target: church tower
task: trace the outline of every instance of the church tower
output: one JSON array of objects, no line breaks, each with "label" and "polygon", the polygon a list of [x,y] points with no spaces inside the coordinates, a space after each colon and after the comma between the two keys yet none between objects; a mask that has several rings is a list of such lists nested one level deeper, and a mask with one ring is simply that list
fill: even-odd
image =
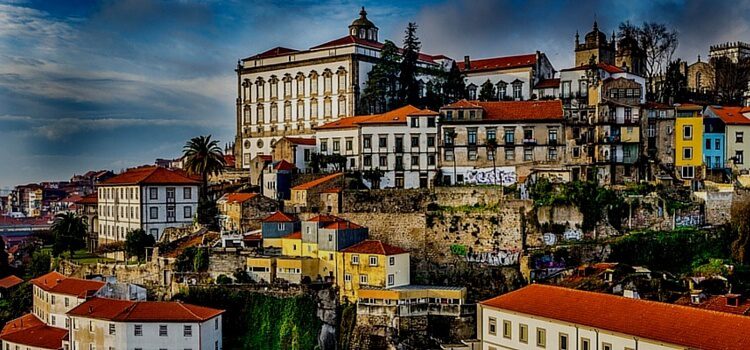
[{"label": "church tower", "polygon": [[575,48],[575,65],[578,66],[589,65],[593,56],[597,63],[602,62],[614,65],[615,61],[615,47],[614,38],[608,41],[606,35],[598,29],[598,23],[594,20],[592,31],[586,34],[583,43],[580,42],[578,33],[576,33]]},{"label": "church tower", "polygon": [[359,18],[354,20],[349,27],[349,34],[360,39],[372,41],[378,41],[378,28],[371,21],[367,19],[367,13],[364,7],[362,7]]}]

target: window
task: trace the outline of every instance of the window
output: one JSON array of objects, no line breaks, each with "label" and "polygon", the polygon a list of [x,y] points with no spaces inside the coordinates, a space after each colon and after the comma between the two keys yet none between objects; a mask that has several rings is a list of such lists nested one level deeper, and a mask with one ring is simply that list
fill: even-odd
[{"label": "window", "polygon": [[372,266],[378,266],[378,258],[375,256],[370,256],[369,259],[369,265]]},{"label": "window", "polygon": [[735,136],[736,138],[736,143],[743,143],[744,139],[744,132],[736,132]]},{"label": "window", "polygon": [[370,149],[371,147],[372,136],[370,135],[363,135],[363,148],[366,149]]},{"label": "window", "polygon": [[151,228],[150,231],[149,231],[152,236],[157,237],[158,237],[158,229],[156,228]]},{"label": "window", "polygon": [[332,115],[332,102],[330,97],[326,97],[325,99],[324,97],[324,118],[330,118]]},{"label": "window", "polygon": [[515,149],[513,148],[505,148],[504,153],[505,151],[505,160],[514,160],[515,158]]},{"label": "window", "polygon": [[467,129],[467,133],[468,131],[467,141],[468,145],[476,145],[477,143],[477,129],[475,128],[471,128]]},{"label": "window", "polygon": [[515,129],[513,128],[506,128],[504,131],[504,139],[506,144],[512,144],[514,143]]},{"label": "window", "polygon": [[502,81],[497,84],[497,86],[498,100],[502,100],[501,101],[506,97],[507,93],[507,83],[506,83]]},{"label": "window", "polygon": [[488,128],[486,131],[486,139],[489,140],[493,139],[492,140],[496,139],[496,132],[497,132],[495,128]]},{"label": "window", "polygon": [[414,166],[419,166],[419,160],[420,160],[418,155],[416,154],[415,154],[411,156],[411,165]]},{"label": "window", "polygon": [[388,274],[387,279],[387,285],[389,286],[393,286],[395,283],[395,276],[392,274]]},{"label": "window", "polygon": [[590,340],[585,338],[582,338],[581,341],[581,350],[591,350],[590,347]]},{"label": "window", "polygon": [[417,117],[412,117],[411,120],[410,126],[413,128],[418,128],[419,126],[419,118]]},{"label": "window", "polygon": [[430,166],[434,166],[436,163],[436,156],[432,154],[431,154],[427,156],[427,165]]},{"label": "window", "polygon": [[192,218],[192,208],[193,207],[188,206],[184,207],[184,218]]},{"label": "window", "polygon": [[608,343],[602,343],[602,350],[612,350],[612,345]]},{"label": "window", "polygon": [[190,325],[185,325],[183,331],[184,338],[185,337],[192,337],[192,326]]},{"label": "window", "polygon": [[382,155],[380,156],[379,157],[379,166],[386,167],[387,167],[388,162],[387,161],[387,156],[383,155]]},{"label": "window", "polygon": [[568,350],[569,348],[568,334],[560,333],[559,336],[559,349],[562,350]]},{"label": "window", "polygon": [[379,136],[379,147],[382,148],[386,148],[387,146],[387,136],[386,136],[382,135],[384,136]]},{"label": "window", "polygon": [[372,165],[372,156],[370,155],[365,155],[363,158],[363,164],[368,167]]},{"label": "window", "polygon": [[333,152],[339,152],[340,150],[340,141],[338,140],[333,140],[332,144],[333,146]]},{"label": "window", "polygon": [[706,139],[705,142],[705,149],[707,150],[711,150],[711,143],[712,145],[711,139]]},{"label": "window", "polygon": [[53,294],[51,297],[51,304],[54,305],[55,303],[55,297]]},{"label": "window", "polygon": [[109,335],[115,335],[116,333],[116,329],[115,324],[111,323],[109,325]]},{"label": "window", "polygon": [[492,317],[489,317],[488,322],[488,331],[490,335],[497,335],[496,328],[496,319]]},{"label": "window", "polygon": [[743,164],[744,158],[744,151],[742,150],[736,150],[735,153],[735,163],[738,164]]},{"label": "window", "polygon": [[468,87],[468,91],[469,99],[472,100],[476,100],[477,96],[477,86],[473,84],[470,84]]},{"label": "window", "polygon": [[394,266],[395,264],[395,257],[389,257],[389,264],[390,266]]},{"label": "window", "polygon": [[351,256],[351,262],[354,266],[355,265],[359,264],[359,256],[355,254]]},{"label": "window", "polygon": [[155,200],[158,199],[158,189],[156,188],[149,188],[149,197],[151,200]]},{"label": "window", "polygon": [[524,161],[533,161],[533,149],[530,147],[524,147]]},{"label": "window", "polygon": [[720,138],[716,138],[715,141],[715,150],[720,150],[721,148],[721,140]]},{"label": "window", "polygon": [[218,330],[219,328],[219,319],[217,318],[214,319],[214,324],[215,330]]},{"label": "window", "polygon": [[692,139],[692,126],[690,125],[684,125],[683,128],[683,140],[688,140]]},{"label": "window", "polygon": [[522,343],[528,343],[528,326],[525,324],[519,324],[519,341]]},{"label": "window", "polygon": [[453,161],[454,159],[454,153],[452,149],[445,149],[444,152],[444,160],[447,161]]},{"label": "window", "polygon": [[510,339],[512,335],[511,336],[512,330],[512,326],[510,321],[506,320],[504,320],[503,323],[503,337],[506,338]]},{"label": "window", "polygon": [[477,150],[474,146],[474,148],[469,148],[468,151],[468,159],[471,161],[476,161],[477,159]]},{"label": "window", "polygon": [[142,330],[142,325],[138,324],[134,325],[134,336],[141,336],[143,335]]},{"label": "window", "polygon": [[159,336],[165,337],[168,336],[168,330],[167,325],[159,325]]},{"label": "window", "polygon": [[433,135],[428,135],[427,138],[427,147],[435,147],[435,136]]},{"label": "window", "polygon": [[64,300],[64,303],[65,307],[69,307],[69,298],[66,297]]},{"label": "window", "polygon": [[548,150],[548,160],[552,161],[557,160],[557,148],[555,147],[550,147]]},{"label": "window", "polygon": [[682,178],[684,178],[689,179],[694,177],[694,167],[690,166],[684,166],[681,168],[681,172]]},{"label": "window", "polygon": [[320,149],[323,153],[327,152],[327,142],[326,140],[322,140],[320,145]]},{"label": "window", "polygon": [[548,132],[548,139],[550,144],[555,144],[557,143],[557,139],[558,131],[557,129],[549,129]]},{"label": "window", "polygon": [[523,83],[519,81],[515,81],[517,82],[513,82],[513,98],[516,99],[522,99],[522,85]]},{"label": "window", "polygon": [[411,147],[414,148],[418,148],[419,146],[419,135],[414,135],[412,136],[411,137]]},{"label": "window", "polygon": [[368,283],[368,276],[366,275],[360,275],[360,284],[365,285],[369,284]]},{"label": "window", "polygon": [[692,147],[684,147],[683,150],[683,158],[686,159],[692,159],[693,154],[692,149]]},{"label": "window", "polygon": [[428,117],[427,120],[427,127],[428,127],[432,128],[436,126],[436,119],[433,117]]},{"label": "window", "polygon": [[546,330],[542,328],[537,328],[536,331],[536,345],[540,347],[545,347],[546,345]]},{"label": "window", "polygon": [[647,135],[649,138],[653,138],[656,137],[656,125],[652,124],[649,124],[647,130]]}]

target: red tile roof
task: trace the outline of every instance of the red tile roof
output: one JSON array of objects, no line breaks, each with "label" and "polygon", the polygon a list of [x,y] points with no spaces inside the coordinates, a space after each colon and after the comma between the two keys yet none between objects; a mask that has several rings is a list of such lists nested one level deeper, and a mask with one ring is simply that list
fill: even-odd
[{"label": "red tile roof", "polygon": [[369,124],[406,124],[406,117],[410,115],[418,115],[414,113],[424,113],[420,109],[411,105],[407,105],[382,114],[346,117],[314,128],[320,130],[332,129],[355,128],[360,125]]},{"label": "red tile roof", "polygon": [[[610,64],[603,62],[601,62],[597,64],[598,68],[603,70],[611,74],[618,73],[623,73],[624,71],[620,68]],[[562,71],[571,71],[586,70],[590,68],[590,65],[586,64],[588,65],[582,65],[577,67],[569,68],[561,70]]]},{"label": "red tile roof", "polygon": [[304,221],[308,222],[312,222],[329,223],[335,222],[346,221],[345,219],[332,215],[325,214],[321,214],[306,220]]},{"label": "red tile roof", "polygon": [[[366,46],[380,50],[385,44],[375,41],[367,40],[359,38],[354,36],[348,35],[313,47],[309,50],[313,50],[341,46],[345,46],[355,44]],[[427,54],[419,53],[419,60],[430,63],[434,63],[434,59],[433,56]],[[403,50],[399,49],[399,53]]]},{"label": "red tile roof", "polygon": [[359,243],[349,247],[342,250],[342,252],[349,253],[367,254],[388,255],[395,255],[409,252],[401,248],[384,243],[378,240],[366,240]]},{"label": "red tile roof", "polygon": [[415,112],[408,114],[408,116],[435,116],[439,115],[439,113],[426,108]]},{"label": "red tile roof", "polygon": [[461,99],[451,104],[445,106],[442,108],[466,108],[470,109],[477,108],[481,108],[478,104],[471,102],[465,99]]},{"label": "red tile roof", "polygon": [[225,311],[194,305],[175,302],[135,301],[120,300],[101,298],[92,298],[69,311],[67,314],[71,316],[77,316],[89,318],[125,322],[204,322],[221,314]]},{"label": "red tile roof", "polygon": [[227,203],[243,203],[249,200],[258,196],[258,193],[228,193],[224,196]]},{"label": "red tile roof", "polygon": [[281,47],[276,47],[266,51],[250,57],[243,59],[243,61],[248,60],[257,59],[270,58],[288,54],[298,52],[298,50],[289,48]]},{"label": "red tile roof", "polygon": [[288,235],[281,237],[284,239],[300,239],[302,238],[301,233],[299,230]]},{"label": "red tile roof", "polygon": [[320,192],[322,193],[339,193],[343,190],[339,187],[333,187],[326,190]]},{"label": "red tile roof", "polygon": [[543,79],[538,82],[534,87],[534,89],[559,88],[560,84],[560,79],[558,78],[554,78],[552,79]]},{"label": "red tile roof", "polygon": [[725,124],[730,125],[750,125],[750,117],[744,115],[741,111],[744,107],[729,107],[725,106],[721,107],[714,106],[710,106],[711,111],[721,119]]},{"label": "red tile roof", "polygon": [[525,67],[531,67],[535,65],[537,61],[536,54],[526,54],[522,55],[510,56],[470,60],[470,65],[469,69],[466,69],[465,62],[461,61],[456,62],[460,70],[464,72],[476,72],[498,70]]},{"label": "red tile roof", "polygon": [[105,283],[100,281],[88,280],[73,278],[69,278],[57,272],[54,271],[31,280],[31,283],[48,292],[69,295],[79,297],[85,297],[94,293],[100,289]]},{"label": "red tile roof", "polygon": [[124,185],[147,184],[199,184],[199,181],[192,179],[177,171],[173,171],[162,167],[152,166],[147,166],[129,170],[104,181],[98,185]]},{"label": "red tile roof", "polygon": [[720,296],[714,296],[710,297],[704,302],[696,306],[697,307],[713,311],[729,313],[739,315],[743,315],[747,316],[750,315],[750,300],[738,295],[731,296],[738,299],[738,306],[731,306],[727,304],[727,295],[722,295]]},{"label": "red tile roof", "polygon": [[315,138],[311,138],[291,137],[285,137],[288,141],[294,144],[299,145],[306,145],[315,146],[316,144],[316,140]]},{"label": "red tile roof", "polygon": [[24,280],[14,275],[10,275],[0,279],[0,288],[4,288],[6,289],[11,288],[20,284],[23,283]]},{"label": "red tile roof", "polygon": [[44,349],[54,349],[52,350],[62,349],[63,341],[68,335],[68,331],[65,329],[48,326],[32,314],[27,314],[9,322],[5,325],[0,333],[0,340],[11,343]]},{"label": "red tile roof", "polygon": [[343,230],[344,229],[355,229],[361,228],[363,227],[359,225],[349,221],[337,221],[339,222],[335,222],[325,225],[324,228],[327,229]]},{"label": "red tile roof", "polygon": [[314,129],[320,130],[329,129],[335,129],[354,128],[358,127],[359,122],[366,120],[374,116],[369,115],[367,116],[354,116],[342,118],[332,122],[326,123],[326,124],[314,127]]},{"label": "red tile roof", "polygon": [[78,204],[97,204],[98,202],[98,197],[97,192],[95,192],[85,196],[79,200],[74,203]]},{"label": "red tile roof", "polygon": [[533,316],[548,318],[648,339],[690,348],[709,350],[746,349],[748,342],[747,334],[739,330],[750,329],[750,317],[741,316],[658,302],[627,298],[613,295],[535,284],[482,302],[484,306],[506,310]]},{"label": "red tile roof", "polygon": [[292,190],[308,190],[318,186],[335,179],[343,175],[343,173],[335,173],[317,179],[306,183],[301,184],[292,188]]},{"label": "red tile roof", "polygon": [[236,160],[235,156],[231,155],[224,155],[225,166],[229,168],[231,168],[235,167],[236,161]]},{"label": "red tile roof", "polygon": [[290,171],[295,169],[295,166],[287,161],[282,159],[282,160],[276,163],[273,167],[274,170]]},{"label": "red tile roof", "polygon": [[262,222],[292,222],[296,221],[295,219],[284,213],[280,211],[276,211],[276,212],[262,220]]},{"label": "red tile roof", "polygon": [[457,108],[474,108],[481,107],[484,111],[484,115],[482,120],[501,121],[562,121],[563,117],[562,102],[558,100],[537,101],[467,101],[462,100],[443,108],[456,108],[454,105],[460,106]]}]

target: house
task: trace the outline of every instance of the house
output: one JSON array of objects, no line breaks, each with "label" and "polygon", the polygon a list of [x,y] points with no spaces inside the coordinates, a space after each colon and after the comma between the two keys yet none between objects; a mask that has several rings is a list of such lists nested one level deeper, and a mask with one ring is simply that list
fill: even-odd
[{"label": "house", "polygon": [[727,166],[735,169],[739,171],[745,171],[750,170],[750,162],[744,162],[744,155],[746,150],[750,155],[750,141],[744,142],[744,135],[750,135],[750,107],[709,106],[706,111],[706,117],[719,118],[723,123],[725,127],[725,140],[726,146],[723,155]]},{"label": "house", "polygon": [[23,279],[20,278],[14,275],[10,275],[0,279],[0,299],[7,299],[16,287],[23,283]]},{"label": "house", "polygon": [[642,119],[642,139],[645,140],[645,144],[642,148],[642,157],[647,163],[644,180],[653,181],[660,177],[663,178],[674,177],[675,151],[675,110],[673,106],[658,103],[648,102],[642,106],[643,114],[647,117]]},{"label": "house", "polygon": [[371,287],[363,287],[358,291],[357,310],[357,315],[380,316],[385,316],[391,319],[398,317],[421,316],[448,316],[459,317],[474,309],[468,308],[464,303],[466,299],[467,291],[465,287],[451,287],[412,285],[406,285],[386,289]]},{"label": "house", "polygon": [[535,88],[542,80],[554,78],[555,70],[544,53],[537,51],[535,53],[478,59],[471,59],[470,56],[465,56],[463,62],[457,62],[458,68],[466,77],[467,94],[471,100],[477,100],[483,84],[488,81],[492,84],[498,100],[529,100],[540,96],[535,94]]},{"label": "house", "polygon": [[106,283],[99,281],[69,278],[57,272],[51,272],[31,280],[33,287],[33,308],[32,313],[45,323],[53,327],[64,328],[68,328],[69,324],[66,315],[68,311],[84,302],[90,297],[96,294]]},{"label": "house", "polygon": [[158,242],[166,228],[189,226],[193,224],[194,215],[197,211],[200,182],[185,175],[179,171],[153,166],[146,166],[128,170],[104,181],[97,185],[99,234],[98,244],[125,240],[127,232],[137,229],[142,229],[147,233],[153,235]]},{"label": "house", "polygon": [[[563,109],[560,101],[508,101],[490,102],[461,100],[441,108],[440,141],[441,156],[440,165],[443,183],[448,184],[460,183],[508,186],[516,182],[518,177],[525,177],[537,169],[555,169],[561,167],[565,148],[563,124]],[[495,140],[493,148],[488,140]]]},{"label": "house", "polygon": [[675,165],[678,179],[685,185],[690,185],[695,188],[703,177],[703,126],[702,107],[694,104],[675,105],[676,120],[675,118]]},{"label": "house", "polygon": [[725,123],[719,118],[711,117],[707,112],[703,119],[703,150],[704,164],[707,171],[714,170],[722,170],[727,167],[725,163],[726,145]]},{"label": "house", "polygon": [[334,187],[341,187],[344,174],[339,172],[324,176],[314,180],[295,186],[291,188],[291,197],[285,203],[285,207],[294,212],[318,212],[320,208],[320,193]]},{"label": "house", "polygon": [[477,335],[482,344],[482,349],[599,349],[603,350],[640,349],[743,349],[747,347],[747,337],[740,329],[750,329],[750,318],[724,313],[708,311],[695,308],[538,284],[533,284],[479,303],[477,313]]},{"label": "house", "polygon": [[51,326],[39,319],[33,314],[30,313],[7,322],[0,333],[0,340],[4,349],[20,349],[49,350],[58,350],[63,349],[63,345],[66,341],[68,337],[68,330],[64,328]]},{"label": "house", "polygon": [[292,137],[288,137],[284,136],[272,145],[272,158],[278,161],[280,160],[284,160],[294,165],[297,170],[301,172],[306,172],[313,153],[316,151],[316,138]]},{"label": "house", "polygon": [[273,159],[271,155],[264,155],[260,154],[253,158],[249,163],[245,162],[245,167],[250,169],[250,184],[253,186],[262,186],[263,180],[263,175],[266,170],[268,165],[272,163],[272,159]]},{"label": "house", "polygon": [[260,228],[260,220],[266,217],[277,209],[277,202],[269,198],[257,193],[226,193],[217,201],[217,205],[221,214],[222,228],[225,231],[238,231],[242,233],[252,230]]},{"label": "house", "polygon": [[98,246],[99,229],[98,212],[98,195],[96,191],[81,198],[75,202],[76,206],[76,211],[79,216],[83,218],[84,222],[87,226],[88,236],[87,244],[88,250],[92,252],[96,250]]},{"label": "house", "polygon": [[267,170],[262,173],[262,179],[261,194],[269,198],[276,200],[282,200],[289,199],[292,176],[296,168],[293,164],[284,160],[280,160],[272,163],[267,166]]},{"label": "house", "polygon": [[370,287],[385,289],[410,285],[410,264],[409,253],[405,250],[382,242],[378,240],[365,240],[343,249],[337,255],[337,282],[342,299],[348,299],[352,302],[356,301],[360,289]]}]

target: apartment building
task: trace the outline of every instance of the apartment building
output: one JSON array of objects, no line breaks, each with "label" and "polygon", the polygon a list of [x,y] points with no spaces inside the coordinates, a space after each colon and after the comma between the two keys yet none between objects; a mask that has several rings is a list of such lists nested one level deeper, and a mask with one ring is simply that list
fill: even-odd
[{"label": "apartment building", "polygon": [[672,179],[674,176],[675,152],[675,111],[674,107],[668,105],[649,102],[643,105],[643,115],[646,117],[641,118],[642,122],[642,138],[645,142],[642,148],[642,156],[646,161],[644,180],[651,181],[658,179]]},{"label": "apartment building", "polygon": [[152,166],[147,166],[128,170],[101,183],[97,184],[99,229],[99,244],[125,240],[127,232],[137,229],[142,229],[159,240],[166,228],[192,225],[194,216],[197,210],[200,182],[186,176],[183,172]]},{"label": "apartment building", "polygon": [[70,278],[56,272],[51,272],[30,281],[32,285],[33,304],[32,313],[46,324],[52,327],[65,328],[69,326],[66,313],[75,307],[81,304],[100,290],[106,283],[99,281]]},{"label": "apartment building", "polygon": [[707,118],[719,119],[724,127],[725,148],[723,154],[726,167],[741,171],[742,170],[750,170],[750,162],[744,160],[744,154],[750,154],[750,141],[745,142],[745,136],[750,136],[750,107],[711,106],[706,109],[705,116]]},{"label": "apartment building", "polygon": [[358,292],[363,288],[370,288],[387,289],[410,285],[410,256],[407,250],[375,240],[365,240],[341,250],[337,257],[336,267],[338,271],[337,280],[342,298],[354,302],[358,300]]},{"label": "apartment building", "polygon": [[675,105],[675,112],[676,116],[675,123],[675,165],[677,173],[677,178],[685,185],[689,185],[695,188],[704,177],[703,156],[703,124],[702,107],[698,105],[690,104]]},{"label": "apartment building", "polygon": [[463,62],[457,62],[457,66],[466,77],[467,94],[470,100],[477,100],[482,86],[488,81],[493,85],[497,100],[528,100],[534,98],[537,91],[537,84],[546,79],[554,78],[555,70],[545,54],[537,51],[533,53],[520,55],[475,59],[471,59],[470,56],[465,56]]},{"label": "apartment building", "polygon": [[708,311],[690,307],[546,285],[533,284],[520,289],[479,303],[477,311],[477,333],[483,350],[516,349],[604,350],[669,349],[703,349],[707,350],[730,349],[743,349],[747,347],[747,337],[740,329],[750,329],[750,318],[724,313]]},{"label": "apartment building", "polygon": [[461,100],[455,103],[442,107],[440,111],[440,147],[441,151],[440,168],[443,183],[448,184],[462,183],[491,185],[509,185],[516,182],[518,177],[525,177],[535,171],[557,169],[562,167],[565,151],[562,103],[558,101],[511,101],[489,102]]}]

